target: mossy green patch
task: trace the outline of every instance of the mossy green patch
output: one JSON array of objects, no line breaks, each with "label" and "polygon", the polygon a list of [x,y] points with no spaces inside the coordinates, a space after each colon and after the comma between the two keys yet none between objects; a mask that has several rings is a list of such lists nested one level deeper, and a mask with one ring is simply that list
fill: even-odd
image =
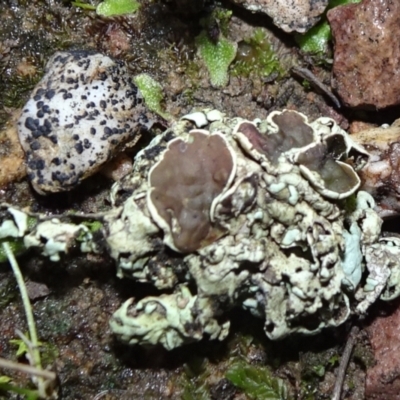
[{"label": "mossy green patch", "polygon": [[3,103],[5,107],[16,108],[21,107],[24,105],[27,96],[39,81],[41,77],[41,70],[37,74],[25,76],[15,75],[9,78],[0,79],[1,84],[4,85],[4,89],[1,102]]},{"label": "mossy green patch", "polygon": [[226,36],[228,33],[229,22],[232,16],[232,11],[216,7],[218,8],[214,9],[211,15],[211,18],[214,18],[218,23],[220,31],[221,29],[222,34]]},{"label": "mossy green patch", "polygon": [[228,40],[222,36],[220,36],[215,44],[204,30],[196,39],[196,43],[198,50],[200,56],[204,62],[208,70],[211,83],[214,87],[225,87],[228,83],[229,79],[228,68],[235,58],[237,49],[237,44]]},{"label": "mossy green patch", "polygon": [[249,398],[257,400],[287,400],[291,397],[288,394],[287,388],[283,380],[278,378],[273,377],[269,369],[265,367],[249,365],[243,361],[237,361],[231,365],[226,374],[226,378],[242,390]]},{"label": "mossy green patch", "polygon": [[272,74],[278,74],[278,76],[282,76],[285,72],[283,68],[280,64],[279,60],[270,43],[263,29],[260,28],[256,29],[251,37],[245,39],[239,43],[238,48],[237,56],[232,68],[232,75],[247,77],[254,73],[262,77],[266,77]]},{"label": "mossy green patch", "polygon": [[147,107],[152,111],[156,113],[165,119],[169,121],[172,117],[167,113],[163,109],[162,105],[161,105],[164,98],[164,92],[162,87],[160,83],[153,79],[150,75],[144,73],[137,75],[134,79],[134,83],[137,85],[143,96]]}]

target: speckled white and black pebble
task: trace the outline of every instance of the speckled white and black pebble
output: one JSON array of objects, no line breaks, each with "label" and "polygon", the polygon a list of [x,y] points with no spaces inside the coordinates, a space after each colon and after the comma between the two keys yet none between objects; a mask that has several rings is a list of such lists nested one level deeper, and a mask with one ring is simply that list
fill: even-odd
[{"label": "speckled white and black pebble", "polygon": [[104,55],[86,51],[72,51],[70,52],[57,52],[47,63],[45,75],[33,91],[31,97],[23,109],[18,124],[19,139],[26,155],[26,163],[29,177],[35,190],[41,194],[69,190],[74,187],[83,179],[91,175],[117,152],[136,140],[140,131],[151,126],[143,99],[122,61],[116,61]]}]

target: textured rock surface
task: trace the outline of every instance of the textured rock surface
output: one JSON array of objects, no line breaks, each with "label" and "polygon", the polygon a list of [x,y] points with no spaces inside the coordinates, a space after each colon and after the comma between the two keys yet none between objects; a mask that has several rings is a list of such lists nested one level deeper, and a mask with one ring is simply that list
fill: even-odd
[{"label": "textured rock surface", "polygon": [[328,19],[331,25],[335,46],[332,84],[345,104],[350,107],[371,108],[382,108],[400,103],[400,43],[398,39],[400,32],[400,2],[389,0],[365,0],[360,3],[337,7],[328,12]]},{"label": "textured rock surface", "polygon": [[247,9],[252,11],[263,12],[269,15],[273,20],[274,24],[287,32],[297,31],[298,32],[305,32],[313,26],[318,21],[320,16],[324,11],[328,4],[328,0],[234,0],[234,2],[241,5]]},{"label": "textured rock surface", "polygon": [[83,51],[57,52],[47,63],[45,75],[33,91],[30,99],[24,107],[18,123],[19,137],[26,156],[28,175],[36,191],[42,194],[68,190],[77,185],[80,181],[96,172],[102,164],[110,159],[114,153],[133,143],[138,139],[139,131],[149,123],[140,93],[135,85],[123,62],[115,61],[104,55]]},{"label": "textured rock surface", "polygon": [[24,153],[19,142],[16,126],[16,121],[20,114],[15,112],[10,122],[6,125],[5,129],[0,132],[0,188],[15,180],[18,180],[26,176],[26,170],[24,162]]},{"label": "textured rock surface", "polygon": [[374,366],[367,371],[366,390],[366,399],[387,400],[400,400],[400,308],[397,308],[392,315],[384,317],[377,317],[368,329],[370,340],[376,362]]}]

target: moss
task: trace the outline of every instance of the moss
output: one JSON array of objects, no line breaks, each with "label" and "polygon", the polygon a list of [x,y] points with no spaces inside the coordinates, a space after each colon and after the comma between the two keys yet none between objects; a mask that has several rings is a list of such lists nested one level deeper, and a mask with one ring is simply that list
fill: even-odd
[{"label": "moss", "polygon": [[226,36],[228,35],[229,22],[232,16],[232,12],[233,11],[220,8],[216,8],[211,15],[211,18],[214,18],[217,22],[219,26],[219,28],[222,34]]},{"label": "moss", "polygon": [[361,342],[357,342],[353,351],[353,357],[354,361],[358,362],[363,368],[364,369],[368,369],[375,365],[375,361],[374,354],[370,347],[365,343]]},{"label": "moss", "polygon": [[225,87],[228,83],[229,79],[228,68],[235,58],[238,44],[231,42],[222,36],[219,37],[215,44],[213,41],[205,31],[202,31],[196,39],[196,43],[198,50],[200,56],[204,62],[208,70],[211,84],[215,87]]},{"label": "moss", "polygon": [[210,396],[208,388],[206,384],[204,383],[200,385],[196,385],[192,382],[191,381],[187,381],[184,388],[182,395],[182,399],[185,400],[210,400]]},{"label": "moss", "polygon": [[94,233],[100,230],[103,226],[101,222],[99,221],[93,220],[95,221],[85,221],[81,223],[81,224],[85,226],[89,229],[91,233]]},{"label": "moss", "polygon": [[288,394],[287,388],[283,380],[273,376],[268,368],[260,366],[255,366],[248,364],[243,361],[237,361],[229,367],[226,373],[226,378],[243,391],[250,399],[261,400],[267,399],[270,400],[287,400],[291,397]]},{"label": "moss", "polygon": [[2,97],[2,102],[5,107],[14,108],[19,108],[23,106],[29,94],[41,78],[41,74],[39,73],[32,76],[22,76],[16,75],[8,79],[6,79],[2,82],[0,84],[4,84],[4,89]]},{"label": "moss", "polygon": [[350,214],[354,212],[356,210],[357,206],[357,196],[356,194],[352,194],[352,195],[340,201],[340,206],[344,211],[345,209],[346,214]]},{"label": "moss", "polygon": [[149,109],[162,117],[167,120],[170,120],[172,117],[167,113],[163,109],[162,105],[161,105],[164,98],[164,94],[163,89],[160,83],[153,79],[150,75],[144,73],[136,76],[134,79],[135,84],[137,85],[143,96],[146,104]]},{"label": "moss", "polygon": [[315,350],[305,352],[300,354],[301,392],[301,398],[308,399],[313,399],[318,398],[317,395],[321,381],[323,381],[327,371],[333,371],[338,365],[340,361],[340,357],[335,349],[330,348],[326,350],[318,352]]},{"label": "moss", "polygon": [[237,76],[248,77],[255,73],[262,78],[275,74],[278,76],[284,76],[284,71],[263,29],[258,28],[250,38],[245,39],[238,44],[238,50],[235,62],[232,68],[232,74]]}]

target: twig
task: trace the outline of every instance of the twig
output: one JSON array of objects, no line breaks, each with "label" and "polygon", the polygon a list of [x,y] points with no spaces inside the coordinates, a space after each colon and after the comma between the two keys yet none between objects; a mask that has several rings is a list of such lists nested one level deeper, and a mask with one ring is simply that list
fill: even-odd
[{"label": "twig", "polygon": [[99,400],[105,396],[109,391],[110,390],[105,390],[101,392],[96,395],[93,399],[94,400]]},{"label": "twig", "polygon": [[321,82],[311,71],[305,68],[299,67],[293,67],[292,70],[295,74],[306,80],[310,82],[311,85],[320,89],[325,95],[329,97],[329,98],[337,108],[341,108],[341,104],[339,100],[326,85]]},{"label": "twig", "polygon": [[56,375],[55,372],[50,371],[41,369],[38,369],[32,366],[12,361],[2,358],[0,358],[0,367],[3,368],[10,369],[26,373],[32,375],[44,378],[45,379],[54,381],[56,379]]},{"label": "twig", "polygon": [[351,330],[344,350],[342,355],[334,388],[331,400],[340,400],[342,388],[347,368],[349,360],[359,332],[359,328],[357,326],[353,326]]}]

